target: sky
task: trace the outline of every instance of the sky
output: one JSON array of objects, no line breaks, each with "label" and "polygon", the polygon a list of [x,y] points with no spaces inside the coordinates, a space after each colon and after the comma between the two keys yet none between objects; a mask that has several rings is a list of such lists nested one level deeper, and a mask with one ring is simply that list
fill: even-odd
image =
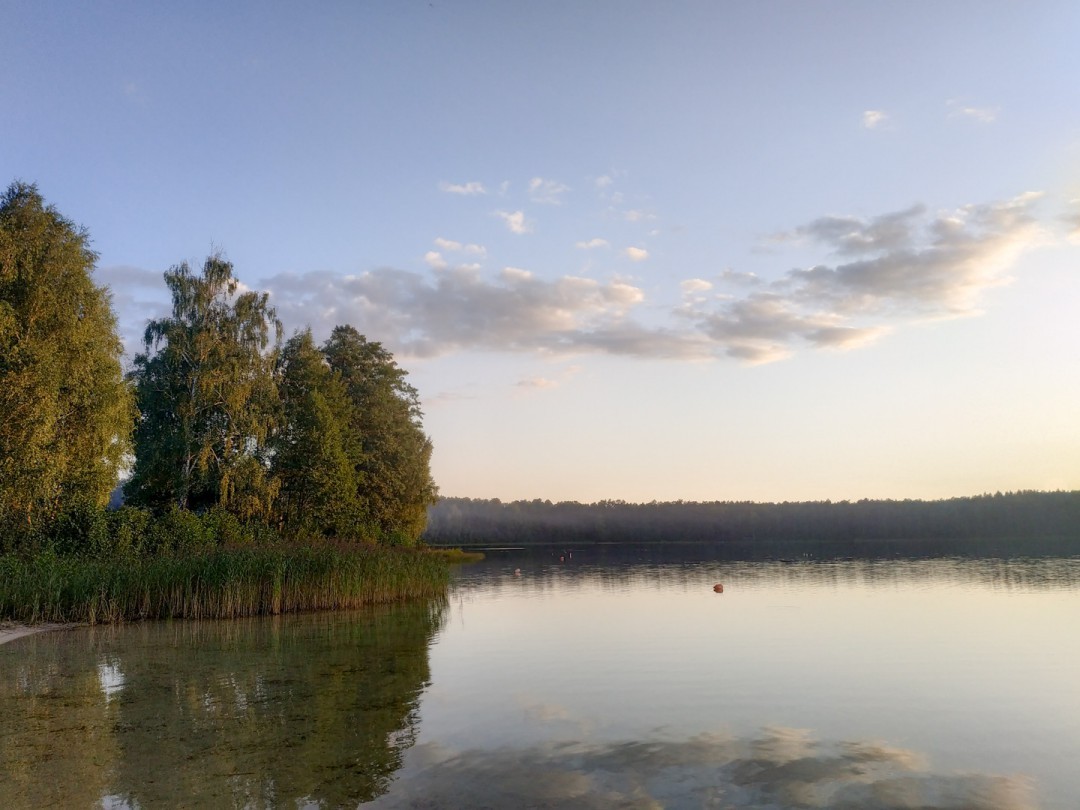
[{"label": "sky", "polygon": [[0,0],[0,182],[31,181],[62,214],[87,228],[99,257],[95,279],[110,287],[126,347],[138,351],[145,322],[168,311],[162,272],[220,250],[247,288],[268,290],[288,333],[309,325],[319,339],[344,322],[391,349],[421,394],[441,494],[509,500],[836,500],[949,497],[1025,489],[1080,489],[1080,6],[1073,2],[544,2],[97,3]]}]

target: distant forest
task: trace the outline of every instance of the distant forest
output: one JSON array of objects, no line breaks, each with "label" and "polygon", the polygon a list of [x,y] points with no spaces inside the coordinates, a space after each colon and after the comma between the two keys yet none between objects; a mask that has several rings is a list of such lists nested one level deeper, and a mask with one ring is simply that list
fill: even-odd
[{"label": "distant forest", "polygon": [[931,501],[913,500],[879,500],[764,503],[746,502],[655,502],[639,504],[611,500],[588,504],[574,502],[481,500],[465,498],[443,498],[431,509],[423,540],[432,545],[577,545],[599,543],[698,543],[743,545],[789,543],[845,544],[956,541],[1003,541],[994,545],[1022,551],[1024,546],[1051,540],[1056,552],[1080,553],[1080,492],[1020,492]]}]

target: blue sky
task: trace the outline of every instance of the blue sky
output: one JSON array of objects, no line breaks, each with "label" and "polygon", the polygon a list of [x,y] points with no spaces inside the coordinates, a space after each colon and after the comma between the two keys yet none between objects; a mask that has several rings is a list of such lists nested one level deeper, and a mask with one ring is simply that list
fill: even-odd
[{"label": "blue sky", "polygon": [[9,2],[0,4],[0,179],[35,181],[47,199],[90,231],[129,346],[165,304],[162,271],[220,248],[248,286],[269,290],[289,331],[309,323],[319,337],[345,321],[393,349],[423,397],[442,493],[499,498],[765,500],[937,497],[1026,488],[1080,488],[1080,328],[1075,312],[1080,296],[1080,7],[1073,3],[454,3],[182,4]]}]

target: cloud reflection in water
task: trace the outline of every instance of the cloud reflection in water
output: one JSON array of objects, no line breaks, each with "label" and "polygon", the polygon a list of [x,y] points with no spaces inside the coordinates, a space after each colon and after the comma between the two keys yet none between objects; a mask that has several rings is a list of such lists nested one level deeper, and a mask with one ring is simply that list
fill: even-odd
[{"label": "cloud reflection in water", "polygon": [[787,810],[797,808],[834,808],[838,810],[1028,810],[1036,807],[1029,778],[975,773],[953,774],[935,773],[918,753],[873,742],[821,743],[806,731],[771,727],[754,739],[741,739],[705,734],[681,741],[663,740],[605,743],[557,743],[517,749],[453,751],[434,743],[417,745],[390,792],[371,805],[377,808],[481,807],[670,808],[730,807]]}]

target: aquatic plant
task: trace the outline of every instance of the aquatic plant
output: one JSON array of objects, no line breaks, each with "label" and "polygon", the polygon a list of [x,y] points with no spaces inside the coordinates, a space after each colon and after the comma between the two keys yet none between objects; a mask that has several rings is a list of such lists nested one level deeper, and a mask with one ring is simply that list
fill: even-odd
[{"label": "aquatic plant", "polygon": [[426,553],[436,556],[451,564],[458,564],[479,562],[485,559],[485,553],[474,551],[465,551],[460,548],[428,548]]},{"label": "aquatic plant", "polygon": [[49,551],[32,556],[0,555],[0,617],[29,622],[75,622],[96,623],[143,619],[184,618],[226,618],[290,612],[343,609],[444,594],[448,581],[447,563],[435,555],[382,547],[325,543],[314,547],[280,544],[242,548],[213,548],[195,552],[109,557],[66,556]]}]

